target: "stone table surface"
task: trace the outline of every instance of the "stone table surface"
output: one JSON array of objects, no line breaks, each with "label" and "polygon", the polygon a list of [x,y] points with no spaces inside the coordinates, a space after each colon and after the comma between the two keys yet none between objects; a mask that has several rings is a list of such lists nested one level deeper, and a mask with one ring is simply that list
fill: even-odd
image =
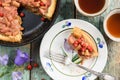
[{"label": "stone table surface", "polygon": [[[60,7],[60,9],[59,13],[58,18],[57,18],[55,23],[56,23],[63,20],[68,19],[75,18],[84,20],[89,22],[96,26],[101,32],[103,35],[107,43],[108,47],[108,58],[107,63],[103,71],[103,72],[108,73],[112,75],[117,76],[119,77],[120,75],[120,44],[119,42],[115,42],[109,39],[106,35],[103,30],[103,22],[106,15],[112,10],[116,8],[120,8],[120,0],[110,0],[110,2],[109,6],[106,11],[102,14],[98,16],[94,17],[88,17],[84,16],[77,11],[74,5],[74,4],[73,0],[61,0]],[[12,69],[14,65],[12,65],[7,69],[10,73],[4,75],[2,74],[1,73],[4,72],[3,66],[1,64],[0,66],[0,80],[12,80],[11,75],[12,72],[17,71],[21,71],[23,73],[23,77],[22,80],[52,80],[46,73],[43,69],[41,64],[40,62],[39,53],[39,49],[40,43],[42,38],[40,39],[39,39],[34,42],[23,46],[17,47],[10,47],[0,46],[0,56],[4,54],[8,54],[10,55],[15,54],[15,50],[18,48],[22,49],[21,50],[26,52],[29,53],[30,57],[31,58],[36,62],[40,65],[39,66],[38,68],[34,68],[30,71],[25,69],[20,68],[14,69]],[[97,78],[96,80],[101,80]]]}]

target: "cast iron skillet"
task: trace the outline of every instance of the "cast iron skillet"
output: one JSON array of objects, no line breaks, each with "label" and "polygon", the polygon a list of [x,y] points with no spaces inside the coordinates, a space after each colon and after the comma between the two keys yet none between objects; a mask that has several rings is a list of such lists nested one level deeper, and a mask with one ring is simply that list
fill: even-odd
[{"label": "cast iron skillet", "polygon": [[29,11],[23,7],[22,6],[18,9],[18,13],[22,12],[26,14],[24,15],[26,16],[22,17],[22,21],[23,21],[22,25],[24,28],[23,34],[23,38],[21,42],[11,43],[13,42],[0,41],[0,45],[6,46],[10,46],[13,47],[11,46],[15,47],[24,45],[32,42],[41,37],[43,37],[43,36],[49,29],[54,23],[57,17],[59,10],[60,4],[60,0],[57,0],[57,5],[53,16],[51,20],[47,20],[43,21],[45,22],[41,21],[41,16],[36,15],[33,13]]}]

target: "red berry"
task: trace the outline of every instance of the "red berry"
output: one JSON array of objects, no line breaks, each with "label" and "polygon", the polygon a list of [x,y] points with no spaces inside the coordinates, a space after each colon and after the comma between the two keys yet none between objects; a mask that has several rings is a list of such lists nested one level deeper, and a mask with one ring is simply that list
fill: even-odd
[{"label": "red berry", "polygon": [[32,65],[29,64],[27,67],[28,70],[32,70]]},{"label": "red berry", "polygon": [[38,67],[38,64],[36,63],[33,64],[34,67]]},{"label": "red berry", "polygon": [[21,17],[24,17],[25,15],[22,11],[20,14]]},{"label": "red berry", "polygon": [[3,17],[5,15],[2,13],[0,13],[0,17]]},{"label": "red berry", "polygon": [[45,80],[43,77],[41,80]]},{"label": "red berry", "polygon": [[45,6],[45,5],[41,0],[40,5],[41,6]]},{"label": "red berry", "polygon": [[41,21],[45,21],[45,17],[44,19],[42,16]]}]

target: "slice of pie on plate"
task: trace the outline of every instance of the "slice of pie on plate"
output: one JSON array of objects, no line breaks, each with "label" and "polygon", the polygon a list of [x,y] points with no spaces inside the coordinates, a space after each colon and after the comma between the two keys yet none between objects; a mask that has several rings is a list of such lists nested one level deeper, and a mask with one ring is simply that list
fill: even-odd
[{"label": "slice of pie on plate", "polygon": [[21,5],[25,7],[27,9],[28,9],[34,13],[42,16],[50,20],[52,17],[54,13],[56,6],[56,0],[0,0],[0,40],[11,42],[20,42],[22,39],[22,30],[23,30],[25,29],[21,26],[22,22],[21,18],[18,14],[17,10],[20,6]]},{"label": "slice of pie on plate", "polygon": [[70,35],[67,40],[68,40],[68,42],[72,47],[75,51],[76,50],[80,58],[82,58],[82,63],[85,59],[94,58],[92,57],[97,57],[98,55],[97,47],[95,42],[91,36],[86,32],[77,27],[74,27],[71,34]]}]

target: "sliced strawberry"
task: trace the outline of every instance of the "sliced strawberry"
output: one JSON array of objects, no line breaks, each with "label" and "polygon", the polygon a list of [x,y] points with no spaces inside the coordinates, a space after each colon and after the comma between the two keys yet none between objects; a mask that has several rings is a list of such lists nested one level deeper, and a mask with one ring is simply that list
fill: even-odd
[{"label": "sliced strawberry", "polygon": [[79,38],[82,40],[80,41],[84,41],[84,38],[83,37]]},{"label": "sliced strawberry", "polygon": [[81,38],[80,38],[77,40],[79,44],[82,42]]},{"label": "sliced strawberry", "polygon": [[86,51],[86,48],[81,48],[81,51],[84,52]]},{"label": "sliced strawberry", "polygon": [[75,48],[79,45],[77,43],[73,43],[73,45]]},{"label": "sliced strawberry", "polygon": [[94,51],[93,50],[93,48],[89,45],[88,44],[87,48],[89,51],[90,52]]},{"label": "sliced strawberry", "polygon": [[85,42],[80,46],[85,47],[87,46]]},{"label": "sliced strawberry", "polygon": [[76,44],[78,44],[78,41],[76,40],[73,42]]}]

